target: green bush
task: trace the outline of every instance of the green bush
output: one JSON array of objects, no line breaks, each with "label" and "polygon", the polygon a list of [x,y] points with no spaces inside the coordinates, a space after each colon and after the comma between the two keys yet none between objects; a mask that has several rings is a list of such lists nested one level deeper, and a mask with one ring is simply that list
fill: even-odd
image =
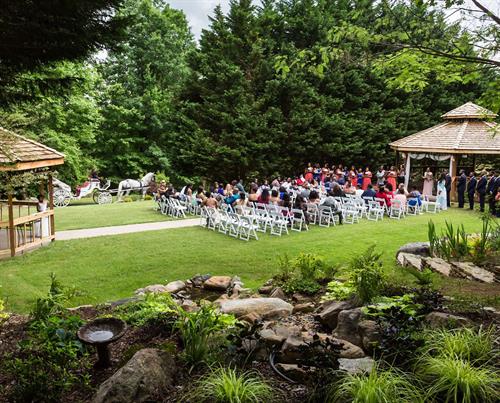
[{"label": "green bush", "polygon": [[350,264],[351,280],[357,296],[361,302],[366,303],[371,302],[373,298],[379,295],[385,284],[385,277],[383,273],[383,269],[381,259],[381,254],[375,252],[375,245],[372,245],[362,254],[354,258]]},{"label": "green bush", "polygon": [[426,355],[417,363],[417,373],[423,381],[427,383],[428,387],[427,392],[427,399],[430,401],[441,401],[461,403],[473,403],[477,402],[488,403],[498,401],[498,387],[500,383],[500,378],[495,370],[484,366],[480,367],[476,367],[470,362],[453,356],[445,355],[434,357],[430,355]]},{"label": "green bush", "polygon": [[9,318],[9,314],[6,312],[5,311],[5,307],[4,302],[0,297],[0,324],[4,321]]},{"label": "green bush", "polygon": [[413,380],[401,372],[395,369],[381,370],[380,368],[374,367],[368,375],[362,374],[348,374],[338,382],[332,385],[329,397],[328,402],[345,402],[372,403],[379,403],[383,402],[392,403],[413,403],[424,402],[421,391],[415,386]]},{"label": "green bush", "polygon": [[322,297],[322,301],[327,301],[331,300],[338,301],[346,300],[351,298],[355,291],[354,286],[350,281],[343,282],[336,280],[334,280],[328,283],[326,292],[324,296]]},{"label": "green bush", "polygon": [[114,310],[114,314],[131,325],[141,327],[139,326],[151,325],[168,326],[173,324],[177,317],[178,307],[169,293],[147,293],[142,300],[136,301],[120,306]]},{"label": "green bush", "polygon": [[144,200],[147,201],[153,200],[153,196],[149,194],[147,194],[144,196]]},{"label": "green bush", "polygon": [[191,312],[187,312],[180,308],[178,309],[179,317],[175,324],[175,328],[179,330],[184,349],[183,356],[186,362],[192,366],[196,366],[207,362],[213,357],[212,353],[217,353],[217,348],[213,348],[215,343],[220,342],[220,332],[224,329],[234,326],[236,323],[234,316],[219,313],[212,305],[203,304],[198,311]]},{"label": "green bush", "polygon": [[127,196],[123,197],[122,201],[126,203],[129,203],[134,201],[133,197],[131,196]]},{"label": "green bush", "polygon": [[230,368],[219,368],[211,371],[196,382],[194,391],[188,397],[188,401],[205,402],[228,403],[261,403],[272,399],[276,397],[271,387],[258,376],[250,372],[245,372],[239,373],[235,370]]}]

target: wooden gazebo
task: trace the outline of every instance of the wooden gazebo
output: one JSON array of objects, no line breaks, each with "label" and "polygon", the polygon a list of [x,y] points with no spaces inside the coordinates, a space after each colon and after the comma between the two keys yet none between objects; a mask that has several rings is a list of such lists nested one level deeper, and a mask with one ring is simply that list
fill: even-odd
[{"label": "wooden gazebo", "polygon": [[[403,154],[406,163],[405,186],[408,187],[410,175],[411,160],[429,158],[438,161],[444,161],[449,160],[449,173],[455,179],[457,175],[457,162],[462,158],[474,157],[480,155],[500,155],[500,136],[498,124],[492,120],[498,117],[495,113],[471,102],[467,103],[442,115],[444,122],[391,143],[391,148]],[[452,197],[455,198],[455,190],[456,180],[453,180]]]},{"label": "wooden gazebo", "polygon": [[27,200],[14,200],[12,190],[7,192],[7,200],[0,200],[0,258],[9,257],[40,246],[55,239],[53,190],[50,168],[64,163],[64,154],[37,142],[0,128],[0,171],[10,173],[14,175],[28,171],[36,172],[49,169],[47,182],[48,188],[48,207],[46,211],[38,212],[37,207],[38,202]]}]

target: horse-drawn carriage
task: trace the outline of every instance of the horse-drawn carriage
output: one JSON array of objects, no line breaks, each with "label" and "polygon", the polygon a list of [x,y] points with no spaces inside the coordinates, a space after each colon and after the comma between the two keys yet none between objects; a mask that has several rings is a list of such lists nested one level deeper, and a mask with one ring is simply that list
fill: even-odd
[{"label": "horse-drawn carriage", "polygon": [[155,180],[155,174],[150,172],[144,176],[141,180],[127,179],[120,182],[118,188],[113,190],[109,189],[111,184],[109,180],[103,185],[99,179],[90,179],[76,189],[76,193],[73,193],[71,187],[65,183],[57,179],[53,178],[54,194],[54,205],[57,207],[65,207],[73,200],[78,200],[84,197],[91,195],[94,202],[98,204],[110,204],[113,200],[112,195],[117,194],[117,201],[121,201],[124,195],[128,196],[133,191],[139,191],[144,196],[151,185]]}]

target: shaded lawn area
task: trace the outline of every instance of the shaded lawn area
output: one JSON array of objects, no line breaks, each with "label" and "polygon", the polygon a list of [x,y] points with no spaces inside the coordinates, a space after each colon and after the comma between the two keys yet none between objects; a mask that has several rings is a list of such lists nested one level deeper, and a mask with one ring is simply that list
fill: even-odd
[{"label": "shaded lawn area", "polygon": [[125,203],[114,203],[106,205],[90,204],[82,204],[86,201],[91,201],[91,199],[84,199],[75,201],[76,204],[61,208],[55,208],[56,231],[91,228],[121,225],[154,222],[171,220],[172,218],[161,214],[153,209],[154,203],[152,200],[146,201],[137,201]]},{"label": "shaded lawn area", "polygon": [[[371,222],[364,220],[359,224],[324,228],[312,226],[309,232],[295,233],[280,238],[264,235],[257,241],[245,242],[199,227],[166,230],[70,241],[61,241],[27,255],[7,261],[0,262],[0,295],[7,300],[8,309],[27,313],[34,298],[46,294],[49,284],[49,273],[55,272],[64,285],[76,287],[86,293],[72,301],[72,305],[88,303],[94,304],[131,296],[135,289],[152,284],[187,278],[198,273],[239,275],[248,287],[257,287],[277,272],[277,257],[287,252],[291,258],[302,252],[318,253],[332,263],[346,264],[357,254],[373,243],[377,243],[377,250],[382,251],[385,267],[393,284],[411,281],[411,276],[395,266],[394,257],[399,246],[409,242],[427,240],[427,222],[432,219],[439,230],[443,228],[445,220],[458,224],[463,223],[468,232],[477,232],[482,222],[476,213],[454,209],[437,215],[429,214],[415,217],[411,216],[401,221],[386,219],[382,222]],[[442,279],[436,275],[436,282],[449,286],[456,280]]]}]

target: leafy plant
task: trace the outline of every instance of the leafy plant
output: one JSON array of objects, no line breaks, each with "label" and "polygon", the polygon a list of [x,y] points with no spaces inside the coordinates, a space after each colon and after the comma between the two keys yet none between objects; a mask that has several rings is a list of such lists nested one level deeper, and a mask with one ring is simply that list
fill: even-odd
[{"label": "leafy plant", "polygon": [[350,264],[351,276],[351,280],[358,298],[364,303],[371,302],[372,299],[380,294],[380,292],[384,285],[385,278],[383,271],[382,262],[380,261],[381,253],[375,253],[375,245],[372,245],[362,254],[354,258]]},{"label": "leafy plant", "polygon": [[178,309],[179,317],[175,324],[175,328],[179,330],[184,349],[183,355],[186,362],[192,366],[195,366],[205,362],[209,359],[212,348],[217,335],[222,330],[235,325],[236,321],[235,316],[218,313],[212,305],[203,304],[198,311],[191,312],[187,312],[180,308]]},{"label": "leafy plant", "polygon": [[9,314],[6,312],[5,311],[5,307],[4,302],[0,297],[0,324],[4,321],[9,318]]},{"label": "leafy plant", "polygon": [[428,225],[428,233],[429,245],[430,245],[429,249],[431,256],[435,254],[438,245],[439,239],[436,232],[436,228],[434,222],[431,220],[429,220]]},{"label": "leafy plant", "polygon": [[282,287],[285,293],[290,294],[297,292],[308,295],[314,295],[320,290],[321,286],[317,281],[313,279],[294,278],[282,285]]},{"label": "leafy plant", "polygon": [[433,273],[430,269],[426,268],[424,270],[420,271],[413,267],[406,267],[405,270],[414,277],[418,285],[424,287],[430,287],[433,283],[433,278],[432,280]]},{"label": "leafy plant", "polygon": [[401,372],[395,369],[391,369],[383,370],[374,366],[369,375],[361,374],[348,374],[338,382],[332,385],[329,397],[328,402],[332,402],[347,401],[363,403],[375,403],[386,402],[411,403],[424,402],[421,391],[415,386],[413,380]]},{"label": "leafy plant", "polygon": [[258,376],[250,372],[238,372],[234,369],[230,368],[218,368],[212,370],[196,382],[194,391],[188,395],[188,401],[205,402],[228,403],[260,403],[266,401],[271,401],[275,396],[273,389]]},{"label": "leafy plant", "polygon": [[325,295],[322,297],[322,301],[327,301],[332,300],[339,301],[346,300],[352,297],[355,291],[354,286],[350,281],[343,282],[336,280],[334,280],[328,283]]},{"label": "leafy plant", "polygon": [[142,300],[133,302],[117,307],[114,313],[129,324],[137,327],[154,324],[166,327],[171,326],[177,317],[178,308],[173,299],[169,293],[148,293]]},{"label": "leafy plant", "polygon": [[475,367],[471,362],[449,355],[440,355],[436,357],[426,354],[418,361],[417,368],[417,373],[428,385],[427,399],[432,401],[436,400],[440,401],[469,403],[480,402],[488,403],[497,401],[500,378],[495,370],[485,366]]}]

